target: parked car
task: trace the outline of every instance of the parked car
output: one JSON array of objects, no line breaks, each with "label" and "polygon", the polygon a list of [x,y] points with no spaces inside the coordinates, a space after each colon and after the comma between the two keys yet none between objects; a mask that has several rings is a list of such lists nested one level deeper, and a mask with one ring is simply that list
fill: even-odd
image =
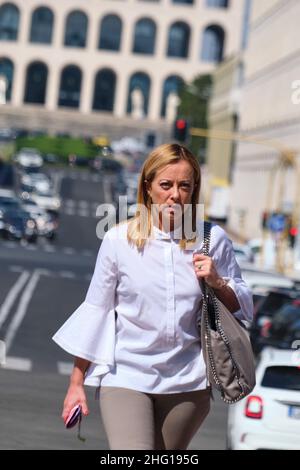
[{"label": "parked car", "polygon": [[266,344],[265,339],[273,318],[276,313],[286,304],[290,304],[295,300],[300,298],[300,291],[296,289],[275,288],[269,291],[268,294],[261,303],[256,306],[254,313],[254,317],[251,325],[250,332],[251,341],[254,353],[256,354],[260,353],[262,349]]},{"label": "parked car", "polygon": [[8,209],[4,214],[2,218],[3,226],[2,230],[2,234],[5,239],[14,240],[26,240],[29,242],[35,242],[37,238],[38,233],[36,224],[34,220],[30,217],[28,213],[21,209]]},{"label": "parked car", "polygon": [[37,150],[33,148],[22,148],[16,155],[14,159],[17,164],[21,167],[41,167],[43,164],[43,160],[41,155],[38,150]]},{"label": "parked car", "polygon": [[19,200],[15,195],[14,191],[1,189],[0,192],[0,213],[3,215],[7,210],[12,209],[21,209]]},{"label": "parked car", "polygon": [[229,407],[227,432],[227,448],[234,450],[300,450],[300,365],[294,359],[294,351],[279,350],[272,348],[267,348],[262,352],[256,372],[256,386],[251,394],[236,404]]},{"label": "parked car", "polygon": [[85,156],[75,155],[77,154],[70,154],[68,160],[70,166],[88,167],[89,165],[90,158]]},{"label": "parked car", "polygon": [[123,171],[123,166],[119,161],[115,160],[112,158],[107,158],[103,156],[98,156],[94,158],[89,160],[90,169],[93,171],[99,171],[117,173]]},{"label": "parked car", "polygon": [[[48,211],[51,211],[57,214],[61,206],[61,200],[59,196],[55,193],[53,191],[45,192],[36,191],[32,193],[29,195],[27,192],[27,199],[31,198],[39,207]],[[26,200],[26,198],[23,199]]]},{"label": "parked car", "polygon": [[48,193],[51,189],[52,186],[49,177],[43,173],[37,172],[33,172],[35,173],[24,174],[21,178],[21,180],[22,190],[30,192],[35,191],[42,193]]},{"label": "parked car", "polygon": [[55,164],[59,162],[59,158],[58,155],[51,153],[45,153],[47,154],[43,154],[43,159],[44,163],[53,164]]},{"label": "parked car", "polygon": [[40,208],[34,201],[29,200],[22,204],[22,208],[28,213],[31,218],[35,220],[37,227],[38,235],[48,238],[49,240],[53,240],[56,238],[58,226],[58,222],[55,217],[54,217],[49,213],[45,210]]},{"label": "parked car", "polygon": [[292,301],[290,304],[285,305],[274,315],[264,333],[264,344],[277,348],[290,349],[293,342],[299,340],[300,345],[300,299]]}]

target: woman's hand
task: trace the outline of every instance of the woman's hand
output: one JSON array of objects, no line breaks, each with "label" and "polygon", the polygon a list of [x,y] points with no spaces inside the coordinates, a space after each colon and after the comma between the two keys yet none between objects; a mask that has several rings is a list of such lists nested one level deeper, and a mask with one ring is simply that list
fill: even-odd
[{"label": "woman's hand", "polygon": [[224,281],[222,277],[220,277],[216,269],[213,261],[211,257],[201,254],[193,254],[193,262],[196,275],[198,279],[204,278],[205,281],[211,288],[216,289],[220,288],[223,285]]},{"label": "woman's hand", "polygon": [[73,384],[71,383],[68,389],[64,402],[63,408],[62,417],[65,422],[71,410],[75,405],[80,404],[82,409],[82,412],[85,416],[89,414],[86,397],[83,384]]}]

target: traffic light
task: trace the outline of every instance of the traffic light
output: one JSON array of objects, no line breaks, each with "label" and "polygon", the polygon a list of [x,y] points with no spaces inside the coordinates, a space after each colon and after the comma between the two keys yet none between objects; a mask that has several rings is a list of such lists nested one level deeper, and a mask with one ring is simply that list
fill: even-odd
[{"label": "traffic light", "polygon": [[175,121],[174,129],[174,133],[173,136],[176,141],[182,142],[186,142],[188,135],[188,124],[186,119],[184,119],[180,118]]},{"label": "traffic light", "polygon": [[293,248],[294,248],[296,240],[298,234],[298,230],[297,226],[294,225],[292,217],[291,214],[287,215],[287,220],[286,229],[287,239],[290,247]]},{"label": "traffic light", "polygon": [[264,211],[262,215],[261,222],[261,228],[265,230],[268,229],[268,221],[270,216],[269,212],[265,211]]},{"label": "traffic light", "polygon": [[296,240],[298,233],[298,228],[293,226],[289,228],[288,235],[289,244],[291,248],[294,248]]}]

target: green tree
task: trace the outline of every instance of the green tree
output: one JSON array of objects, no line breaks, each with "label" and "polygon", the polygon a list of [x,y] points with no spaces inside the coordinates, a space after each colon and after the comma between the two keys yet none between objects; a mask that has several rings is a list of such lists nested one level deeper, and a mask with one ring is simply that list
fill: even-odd
[{"label": "green tree", "polygon": [[[178,117],[187,119],[190,127],[202,128],[207,129],[208,127],[207,116],[209,99],[210,99],[212,91],[212,80],[211,75],[199,75],[190,83],[186,83],[179,92],[180,104],[178,108]],[[191,150],[199,159],[200,163],[204,164],[207,140],[205,137],[199,137],[191,136],[189,139],[188,145]]]}]

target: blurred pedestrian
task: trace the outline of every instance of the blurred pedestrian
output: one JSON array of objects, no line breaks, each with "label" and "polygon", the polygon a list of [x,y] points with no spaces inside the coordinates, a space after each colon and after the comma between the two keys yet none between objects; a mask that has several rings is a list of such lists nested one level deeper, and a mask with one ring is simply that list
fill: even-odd
[{"label": "blurred pedestrian", "polygon": [[189,150],[179,144],[165,144],[153,150],[144,163],[139,180],[138,201],[140,209],[134,218],[114,226],[105,235],[99,250],[94,273],[85,300],[54,336],[54,340],[64,349],[76,358],[64,404],[63,415],[64,420],[74,405],[81,404],[84,415],[89,413],[83,384],[99,387],[100,407],[102,418],[110,449],[186,449],[208,414],[211,395],[197,327],[202,297],[201,282],[202,277],[212,287],[218,297],[236,317],[242,320],[251,320],[253,307],[251,294],[241,277],[240,269],[235,259],[231,241],[220,226],[212,225],[211,231],[210,256],[201,255],[201,242],[203,245],[203,221],[197,215],[201,179],[199,163]]}]

